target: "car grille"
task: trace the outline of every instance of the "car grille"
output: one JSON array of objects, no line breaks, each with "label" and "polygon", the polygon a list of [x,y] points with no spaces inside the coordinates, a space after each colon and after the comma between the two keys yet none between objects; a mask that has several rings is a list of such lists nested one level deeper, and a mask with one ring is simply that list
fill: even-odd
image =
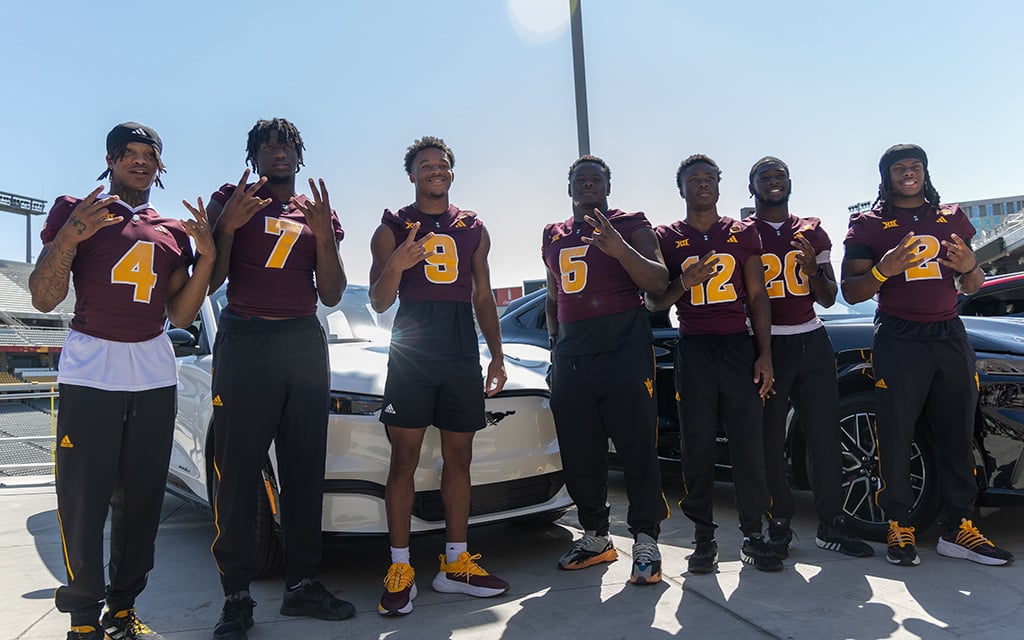
[{"label": "car grille", "polygon": [[[470,516],[476,516],[533,506],[547,501],[560,491],[564,484],[561,471],[548,474],[504,482],[471,487],[471,499]],[[443,502],[440,491],[417,492],[413,507],[413,514],[418,518],[428,521],[441,521],[445,519]]]}]

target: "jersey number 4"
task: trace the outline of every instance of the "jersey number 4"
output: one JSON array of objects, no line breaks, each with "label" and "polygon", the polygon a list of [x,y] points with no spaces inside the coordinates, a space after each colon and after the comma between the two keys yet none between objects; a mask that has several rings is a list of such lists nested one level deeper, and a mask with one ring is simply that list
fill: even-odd
[{"label": "jersey number 4", "polygon": [[158,277],[154,270],[155,243],[139,240],[123,255],[111,269],[110,280],[112,284],[125,284],[134,286],[133,301],[146,304],[150,303],[153,290],[158,282]]}]

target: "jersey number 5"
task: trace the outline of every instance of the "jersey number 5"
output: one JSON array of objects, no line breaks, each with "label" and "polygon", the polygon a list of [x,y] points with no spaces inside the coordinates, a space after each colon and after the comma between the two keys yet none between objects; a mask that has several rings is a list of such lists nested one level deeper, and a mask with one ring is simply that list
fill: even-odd
[{"label": "jersey number 5", "polygon": [[150,304],[152,292],[158,282],[158,277],[154,270],[155,243],[139,240],[112,266],[110,280],[112,284],[124,284],[134,286],[133,302]]},{"label": "jersey number 5", "polygon": [[272,269],[282,269],[301,233],[304,226],[300,223],[285,219],[266,217],[265,222],[265,233],[279,236],[265,264],[265,268]]},{"label": "jersey number 5", "polygon": [[590,245],[584,245],[562,249],[559,253],[559,266],[561,274],[561,284],[564,294],[575,294],[580,292],[587,286],[588,266],[584,259]]}]

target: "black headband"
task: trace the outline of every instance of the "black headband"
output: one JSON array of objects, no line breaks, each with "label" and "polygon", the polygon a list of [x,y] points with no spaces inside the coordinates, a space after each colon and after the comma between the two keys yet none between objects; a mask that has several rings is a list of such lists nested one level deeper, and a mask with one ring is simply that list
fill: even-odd
[{"label": "black headband", "polygon": [[134,122],[127,122],[116,125],[108,134],[106,140],[107,153],[112,155],[114,151],[130,142],[138,142],[148,144],[154,147],[159,155],[162,151],[162,142],[158,134],[150,127]]},{"label": "black headband", "polygon": [[879,165],[880,174],[883,181],[887,178],[890,167],[898,161],[911,158],[920,160],[927,170],[928,160],[925,151],[919,146],[912,144],[899,144],[891,147],[884,152],[880,160]]},{"label": "black headband", "polygon": [[756,172],[763,166],[769,164],[778,164],[786,173],[789,177],[790,172],[787,164],[779,158],[771,156],[765,156],[756,162],[752,167],[749,174],[749,181],[752,185]]}]

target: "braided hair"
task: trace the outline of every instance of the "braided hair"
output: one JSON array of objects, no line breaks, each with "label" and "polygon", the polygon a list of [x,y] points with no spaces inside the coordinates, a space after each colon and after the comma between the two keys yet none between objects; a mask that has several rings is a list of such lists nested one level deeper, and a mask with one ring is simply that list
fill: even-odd
[{"label": "braided hair", "polygon": [[891,201],[893,193],[893,187],[890,169],[898,160],[913,158],[921,161],[924,166],[924,196],[927,202],[937,208],[940,203],[940,196],[932,183],[928,167],[927,155],[921,147],[911,144],[899,144],[891,147],[884,153],[879,163],[879,167],[881,180],[878,191],[878,195],[872,206],[873,209],[887,214],[891,214]]},{"label": "braided hair", "polygon": [[276,132],[278,143],[288,143],[295,146],[297,157],[296,173],[303,164],[303,157],[302,153],[304,146],[301,135],[296,126],[288,120],[281,118],[274,118],[269,120],[262,119],[257,122],[248,133],[246,153],[247,157],[246,162],[259,174],[259,169],[256,158],[261,145],[269,141],[271,132]]}]

